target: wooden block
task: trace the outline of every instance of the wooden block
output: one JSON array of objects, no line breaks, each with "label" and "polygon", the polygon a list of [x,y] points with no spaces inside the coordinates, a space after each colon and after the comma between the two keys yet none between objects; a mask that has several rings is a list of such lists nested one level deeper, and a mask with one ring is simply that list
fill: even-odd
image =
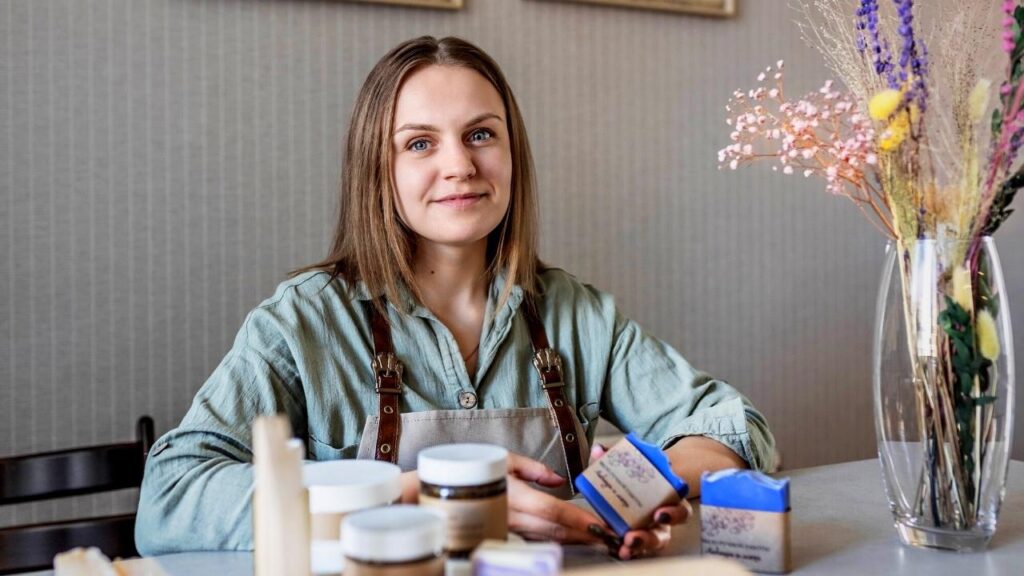
[{"label": "wooden block", "polygon": [[289,423],[283,415],[258,417],[253,425],[254,477],[253,515],[254,529],[254,564],[256,576],[310,576],[310,526],[308,494],[302,480],[302,462],[304,451],[301,441],[292,438]]}]

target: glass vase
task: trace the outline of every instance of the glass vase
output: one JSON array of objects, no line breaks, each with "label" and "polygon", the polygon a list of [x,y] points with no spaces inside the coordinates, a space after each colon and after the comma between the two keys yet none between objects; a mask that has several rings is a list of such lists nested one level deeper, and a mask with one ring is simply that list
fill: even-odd
[{"label": "glass vase", "polygon": [[1013,347],[1009,311],[998,254],[991,237],[972,240],[925,239],[889,242],[877,303],[873,358],[874,405],[879,456],[888,500],[900,540],[907,545],[965,552],[984,550],[995,531],[1004,491],[1012,436],[1014,381]]}]

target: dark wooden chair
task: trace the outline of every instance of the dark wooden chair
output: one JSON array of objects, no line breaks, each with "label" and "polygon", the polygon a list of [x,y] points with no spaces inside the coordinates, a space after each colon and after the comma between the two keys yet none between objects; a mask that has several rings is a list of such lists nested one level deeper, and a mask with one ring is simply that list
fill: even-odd
[{"label": "dark wooden chair", "polygon": [[[154,440],[154,423],[148,415],[138,419],[136,442],[113,444],[4,458],[0,458],[0,505],[11,504],[110,491],[141,486],[146,457]],[[0,574],[51,568],[54,555],[78,546],[95,546],[110,558],[138,556],[134,541],[135,513],[120,515],[0,528]]]}]

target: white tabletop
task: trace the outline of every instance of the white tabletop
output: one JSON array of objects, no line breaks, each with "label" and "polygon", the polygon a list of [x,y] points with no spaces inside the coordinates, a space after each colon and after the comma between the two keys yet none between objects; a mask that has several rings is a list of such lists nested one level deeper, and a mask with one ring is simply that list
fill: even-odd
[{"label": "white tabletop", "polygon": [[[899,543],[886,502],[878,461],[873,459],[784,472],[791,478],[791,515],[793,574],[863,575],[868,574],[958,574],[966,576],[1024,574],[1024,462],[1011,462],[1008,485],[997,532],[986,553],[966,554],[908,548]],[[248,553],[218,553],[187,553],[157,557],[158,562],[170,576],[193,576],[207,574],[219,576],[252,575],[252,555]],[[666,554],[696,555],[700,546],[698,517],[677,528]],[[614,561],[593,547],[570,546],[565,548],[567,568]]]}]

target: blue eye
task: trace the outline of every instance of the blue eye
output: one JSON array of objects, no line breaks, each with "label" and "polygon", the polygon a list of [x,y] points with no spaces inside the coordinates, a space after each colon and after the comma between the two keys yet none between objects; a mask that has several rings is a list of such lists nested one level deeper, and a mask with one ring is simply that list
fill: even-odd
[{"label": "blue eye", "polygon": [[428,140],[422,139],[417,139],[408,144],[407,148],[412,151],[421,152],[426,151],[429,144]]},{"label": "blue eye", "polygon": [[484,142],[490,140],[494,135],[492,131],[488,129],[480,129],[473,132],[470,136],[470,141],[475,142]]}]

